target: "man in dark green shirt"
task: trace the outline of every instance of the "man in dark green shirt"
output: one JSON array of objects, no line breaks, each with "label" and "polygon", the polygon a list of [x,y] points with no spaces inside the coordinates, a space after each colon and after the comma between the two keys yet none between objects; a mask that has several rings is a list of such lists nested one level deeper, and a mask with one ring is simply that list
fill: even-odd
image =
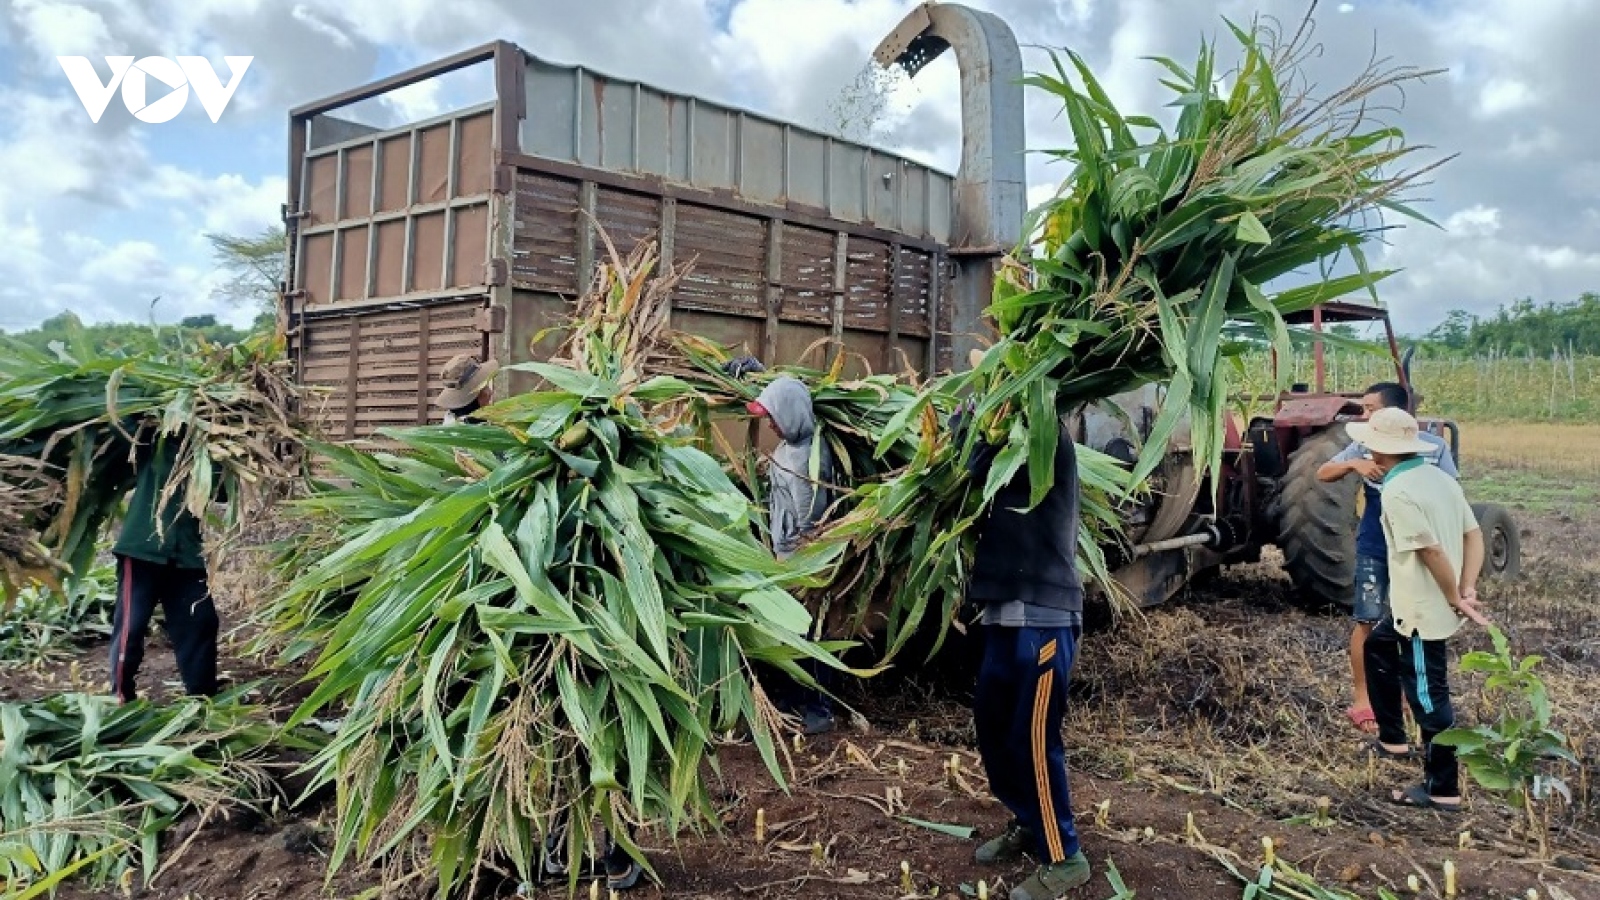
[{"label": "man in dark green shirt", "polygon": [[113,549],[118,565],[118,596],[114,613],[110,658],[111,686],[122,703],[136,698],[135,679],[143,657],[145,639],[157,603],[163,608],[166,632],[174,648],[178,667],[187,694],[211,697],[217,690],[217,641],[219,621],[209,589],[199,520],[184,509],[181,491],[168,500],[157,523],[157,511],[162,492],[175,466],[178,437],[166,436],[139,445],[136,451],[136,481],[119,539]]}]

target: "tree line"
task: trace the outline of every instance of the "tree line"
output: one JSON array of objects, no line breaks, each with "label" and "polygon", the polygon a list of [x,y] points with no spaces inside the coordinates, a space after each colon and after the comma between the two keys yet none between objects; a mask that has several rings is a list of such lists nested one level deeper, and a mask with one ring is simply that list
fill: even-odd
[{"label": "tree line", "polygon": [[1423,336],[1427,343],[1441,349],[1475,355],[1493,352],[1510,354],[1547,356],[1556,350],[1565,355],[1600,355],[1600,294],[1586,292],[1574,301],[1537,303],[1529,297],[1500,307],[1490,316],[1477,316],[1460,309],[1450,311],[1442,322]]}]

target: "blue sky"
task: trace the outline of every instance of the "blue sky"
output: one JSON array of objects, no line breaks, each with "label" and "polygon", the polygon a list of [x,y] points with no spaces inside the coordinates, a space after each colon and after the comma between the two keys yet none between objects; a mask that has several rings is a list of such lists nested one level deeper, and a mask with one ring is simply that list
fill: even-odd
[{"label": "blue sky", "polygon": [[[250,233],[276,221],[283,194],[287,108],[472,45],[504,37],[551,61],[581,64],[820,126],[881,36],[914,5],[912,0],[470,0],[202,0],[123,3],[88,0],[0,0],[0,252],[0,328],[23,328],[68,308],[91,320],[142,318],[155,295],[159,320],[212,312],[239,321],[249,316],[212,296],[219,281],[202,235],[208,231]],[[1414,139],[1459,156],[1434,177],[1425,210],[1446,228],[1409,228],[1373,253],[1376,264],[1403,267],[1383,294],[1403,329],[1423,330],[1457,307],[1485,313],[1520,295],[1561,301],[1600,284],[1600,123],[1582,114],[1600,69],[1588,37],[1600,32],[1600,0],[1531,0],[1511,5],[1483,0],[1370,0],[1318,6],[1316,34],[1327,50],[1313,65],[1316,77],[1329,85],[1357,71],[1374,48],[1395,62],[1451,70],[1408,95],[1404,109],[1388,115]],[[972,0],[1006,18],[1024,43],[1072,47],[1085,55],[1124,109],[1156,112],[1164,99],[1146,55],[1192,56],[1200,35],[1218,32],[1222,14],[1243,22],[1259,11],[1294,20],[1305,4],[1276,0]],[[152,125],[135,120],[115,97],[98,125],[90,122],[55,58],[60,55],[87,55],[105,75],[104,55],[205,55],[225,77],[224,54],[256,57],[224,116],[213,125],[194,98],[175,121]],[[874,140],[949,170],[959,157],[959,97],[953,63],[942,59],[911,84],[897,88],[875,129]],[[1029,98],[1029,146],[1063,146],[1067,138],[1046,97]],[[435,113],[452,98],[415,92],[393,115]],[[1047,195],[1058,172],[1034,164],[1028,173],[1034,198]]]}]

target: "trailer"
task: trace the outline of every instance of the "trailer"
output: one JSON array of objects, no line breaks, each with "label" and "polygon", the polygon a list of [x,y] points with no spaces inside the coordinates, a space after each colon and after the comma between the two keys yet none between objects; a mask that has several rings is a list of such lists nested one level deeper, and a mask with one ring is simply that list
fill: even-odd
[{"label": "trailer", "polygon": [[[952,243],[956,186],[953,176],[896,155],[751,112],[573,66],[548,62],[500,41],[295,109],[290,114],[289,198],[283,213],[290,246],[283,309],[301,381],[322,390],[310,417],[331,440],[372,439],[379,428],[427,423],[443,363],[465,351],[515,363],[547,357],[555,344],[538,336],[563,320],[606,252],[602,232],[625,253],[641,238],[659,240],[664,263],[694,262],[672,300],[671,325],[776,362],[829,366],[841,353],[850,372],[948,369],[972,340],[956,333],[955,253],[993,263],[1003,246],[989,235],[966,236],[986,243],[986,251]],[[435,118],[380,130],[341,116],[343,109],[475,65],[492,73],[494,99]],[[524,373],[508,373],[501,389],[516,392],[532,386]],[[966,304],[971,308],[988,289],[985,282]]]}]

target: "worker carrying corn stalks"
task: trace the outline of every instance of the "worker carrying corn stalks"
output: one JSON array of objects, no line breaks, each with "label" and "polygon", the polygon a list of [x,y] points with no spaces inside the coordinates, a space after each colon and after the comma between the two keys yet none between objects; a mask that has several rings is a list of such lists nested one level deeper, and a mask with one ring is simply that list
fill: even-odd
[{"label": "worker carrying corn stalks", "polygon": [[120,535],[113,549],[118,568],[118,591],[111,636],[110,677],[112,690],[123,704],[136,699],[136,677],[142,662],[146,637],[157,604],[163,608],[165,629],[174,650],[180,676],[188,695],[211,696],[217,693],[217,643],[219,620],[209,589],[200,522],[185,506],[181,490],[162,500],[162,494],[175,468],[179,442],[173,435],[138,441],[134,449],[135,482]]},{"label": "worker carrying corn stalks", "polygon": [[[1003,833],[976,849],[976,860],[983,864],[1001,863],[1030,853],[1041,863],[1036,872],[1010,892],[1010,900],[1054,900],[1090,880],[1091,866],[1081,850],[1072,810],[1062,733],[1065,695],[1082,627],[1083,589],[1076,565],[1080,510],[1077,462],[1074,441],[1063,426],[1054,461],[1054,483],[1038,505],[1028,510],[1031,490],[1025,466],[998,493],[978,528],[976,551],[966,593],[969,601],[980,607],[984,649],[974,697],[974,720],[980,753],[992,792],[1015,817]],[[979,439],[967,465],[973,483],[983,484],[1001,447]],[[951,421],[952,432],[962,435],[972,408],[970,401]],[[982,354],[974,351],[974,368]]]},{"label": "worker carrying corn stalks", "polygon": [[[803,539],[824,517],[832,500],[829,486],[834,478],[833,454],[826,441],[817,439],[817,423],[811,394],[804,382],[789,376],[779,376],[768,383],[757,398],[746,405],[752,415],[766,420],[779,439],[768,469],[768,498],[769,530],[774,554],[785,560],[798,550]],[[800,685],[782,673],[772,669],[762,678],[779,709],[799,719],[803,734],[816,735],[831,732],[836,725],[832,705],[826,693]],[[723,370],[740,379],[747,373],[766,371],[755,357],[744,356],[728,361]],[[799,663],[819,684],[830,677],[831,669],[808,660]]]}]

